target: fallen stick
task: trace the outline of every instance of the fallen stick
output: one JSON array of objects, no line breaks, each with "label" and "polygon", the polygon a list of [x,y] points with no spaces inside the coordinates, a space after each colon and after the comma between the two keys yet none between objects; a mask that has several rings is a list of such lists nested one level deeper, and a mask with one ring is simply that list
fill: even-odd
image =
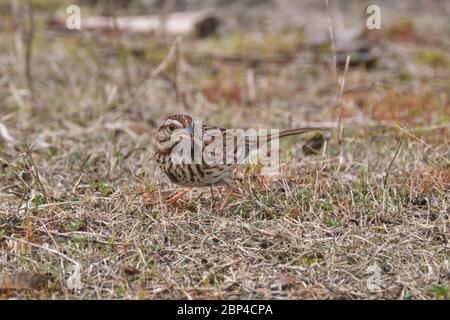
[{"label": "fallen stick", "polygon": [[224,63],[245,63],[251,65],[256,65],[262,63],[266,63],[283,64],[291,62],[295,57],[291,55],[287,54],[260,54],[262,55],[254,54],[251,55],[247,54],[226,54],[195,52],[188,52],[188,55],[193,56],[197,58],[204,59],[208,59],[220,61]]},{"label": "fallen stick", "polygon": [[[195,12],[179,12],[170,14],[162,19],[161,15],[123,16],[110,17],[108,16],[92,16],[81,19],[81,31],[98,31],[109,32],[118,31],[123,33],[140,34],[163,34],[187,36],[191,35],[202,38],[210,35],[216,32],[221,21],[212,9]],[[66,17],[62,16],[54,16],[48,23],[49,26],[57,29],[70,31],[66,26]]]}]

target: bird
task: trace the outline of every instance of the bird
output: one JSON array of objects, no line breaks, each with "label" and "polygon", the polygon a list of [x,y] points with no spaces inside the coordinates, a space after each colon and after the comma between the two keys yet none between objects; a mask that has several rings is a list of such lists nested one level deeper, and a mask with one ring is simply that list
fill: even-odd
[{"label": "bird", "polygon": [[[248,158],[249,154],[274,139],[270,134],[257,135],[253,141],[249,137],[245,137],[243,148],[238,148],[239,129],[228,129],[205,125],[196,125],[192,117],[186,114],[176,114],[167,117],[157,131],[155,138],[154,153],[156,161],[159,167],[173,184],[185,187],[209,187],[211,191],[213,186],[225,186],[228,190],[218,210],[223,211],[233,192],[238,190],[237,183],[233,172],[243,161],[237,161]],[[222,135],[223,151],[223,160],[216,163],[209,161],[203,155],[204,151],[214,143],[216,136],[207,135],[211,132]],[[276,138],[281,138],[319,130],[319,132],[327,128],[315,127],[281,130]],[[231,141],[230,138],[234,140],[234,147],[232,151],[232,161],[225,161],[227,148],[226,144]],[[184,150],[182,146],[190,147],[184,156],[184,162],[176,157],[180,150]],[[194,150],[200,150],[202,156],[194,162]],[[183,196],[184,191],[171,198],[172,203]]]}]

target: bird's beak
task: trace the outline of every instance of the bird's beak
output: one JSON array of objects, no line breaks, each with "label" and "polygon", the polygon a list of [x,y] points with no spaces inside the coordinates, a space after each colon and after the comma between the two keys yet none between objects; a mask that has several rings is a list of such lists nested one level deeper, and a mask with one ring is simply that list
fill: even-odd
[{"label": "bird's beak", "polygon": [[191,135],[195,134],[194,133],[194,129],[192,125],[188,125],[187,124],[186,129],[190,134]]}]

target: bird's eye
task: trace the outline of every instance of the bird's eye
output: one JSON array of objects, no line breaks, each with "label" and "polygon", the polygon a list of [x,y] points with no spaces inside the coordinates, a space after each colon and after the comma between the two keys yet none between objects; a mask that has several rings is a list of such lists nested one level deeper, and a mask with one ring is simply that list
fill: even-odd
[{"label": "bird's eye", "polygon": [[168,126],[169,131],[174,131],[176,129],[176,125],[172,123]]}]

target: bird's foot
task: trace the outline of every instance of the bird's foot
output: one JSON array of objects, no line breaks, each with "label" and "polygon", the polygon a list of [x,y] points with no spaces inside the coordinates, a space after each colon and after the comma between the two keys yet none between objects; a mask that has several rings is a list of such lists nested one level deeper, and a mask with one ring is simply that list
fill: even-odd
[{"label": "bird's foot", "polygon": [[225,197],[222,202],[220,206],[217,210],[218,213],[223,213],[224,210],[231,196],[234,191],[232,188],[230,188],[225,196]]},{"label": "bird's foot", "polygon": [[189,191],[185,190],[178,193],[166,200],[166,204],[170,205],[171,207],[175,207],[181,209],[182,207],[182,206],[178,201],[178,200],[182,200],[187,192]]}]

